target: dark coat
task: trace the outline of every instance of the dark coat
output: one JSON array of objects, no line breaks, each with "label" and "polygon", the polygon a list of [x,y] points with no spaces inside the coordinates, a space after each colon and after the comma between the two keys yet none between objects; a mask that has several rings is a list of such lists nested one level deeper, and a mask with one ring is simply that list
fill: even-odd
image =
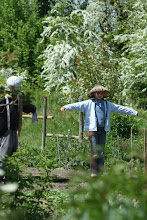
[{"label": "dark coat", "polygon": [[[10,130],[16,130],[18,129],[19,115],[18,104],[18,100],[16,103],[17,105],[14,104],[10,105]],[[1,138],[8,129],[7,124],[7,110],[6,106],[0,106],[0,136]],[[29,113],[34,113],[36,111],[36,107],[32,104],[26,104],[28,105],[23,105],[23,112],[28,114]],[[0,99],[0,105],[2,104],[6,104],[6,99],[4,98],[2,99]],[[13,99],[9,99],[9,104],[12,100]]]}]

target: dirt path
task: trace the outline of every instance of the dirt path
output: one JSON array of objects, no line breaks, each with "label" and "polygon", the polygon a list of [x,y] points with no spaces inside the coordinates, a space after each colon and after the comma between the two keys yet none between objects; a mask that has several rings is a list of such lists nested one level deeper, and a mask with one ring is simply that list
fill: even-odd
[{"label": "dirt path", "polygon": [[[56,168],[56,169],[51,171],[50,176],[51,177],[53,181],[51,182],[52,188],[52,189],[67,190],[69,187],[69,182],[71,178],[72,174],[73,176],[75,172],[76,172],[78,171],[70,170],[69,168],[69,170],[62,168]],[[30,173],[34,176],[32,177],[40,178],[40,171],[36,168],[32,167],[28,167],[25,171],[24,173],[27,174],[25,173]]]}]

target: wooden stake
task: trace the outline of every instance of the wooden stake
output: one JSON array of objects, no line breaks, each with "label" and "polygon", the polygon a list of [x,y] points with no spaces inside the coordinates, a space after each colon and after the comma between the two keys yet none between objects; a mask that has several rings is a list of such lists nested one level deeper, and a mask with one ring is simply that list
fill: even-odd
[{"label": "wooden stake", "polygon": [[18,94],[18,103],[19,113],[19,117],[18,130],[18,135],[20,138],[20,134],[22,127],[22,118],[23,106],[23,102],[21,94]]},{"label": "wooden stake", "polygon": [[[79,112],[79,139],[82,143],[83,137],[83,112]],[[81,96],[79,97],[79,101],[82,101],[83,100]]]},{"label": "wooden stake", "polygon": [[43,128],[42,139],[42,143],[41,152],[42,150],[42,153],[45,146],[46,129],[46,120],[47,116],[46,118],[47,114],[47,97],[46,96],[42,97],[44,98],[44,104],[43,108],[44,106],[43,113]]},{"label": "wooden stake", "polygon": [[131,173],[133,169],[133,158],[132,145],[132,126],[131,129]]},{"label": "wooden stake", "polygon": [[119,159],[119,136],[117,136],[117,140],[118,150],[118,161]]},{"label": "wooden stake", "polygon": [[60,146],[59,137],[57,135],[57,144],[58,152],[59,164],[59,169],[60,167]]},{"label": "wooden stake", "polygon": [[144,164],[143,173],[145,173],[146,169],[146,129],[144,127]]},{"label": "wooden stake", "polygon": [[68,130],[67,144],[66,147],[66,168],[67,170],[68,157],[68,150],[69,142],[70,134],[70,130]]}]

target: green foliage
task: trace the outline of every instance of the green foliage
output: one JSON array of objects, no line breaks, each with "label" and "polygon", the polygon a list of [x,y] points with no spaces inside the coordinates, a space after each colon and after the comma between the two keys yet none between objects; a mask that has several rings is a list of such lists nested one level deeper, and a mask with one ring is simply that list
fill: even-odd
[{"label": "green foliage", "polygon": [[[106,87],[111,91],[111,97],[113,97],[113,100],[118,100],[119,97],[121,97],[121,83],[119,79],[118,80],[119,75],[117,71],[117,64],[111,52],[109,47],[103,42],[101,42],[100,46],[96,52],[83,50],[79,55],[76,60],[78,77],[77,80],[70,81],[69,84],[71,89],[69,91],[71,94],[71,98],[76,98],[80,96],[80,95],[84,97],[84,98],[88,98],[86,96],[88,92],[97,83]],[[67,93],[66,91],[66,95],[69,95],[68,91]]]},{"label": "green foliage", "polygon": [[131,126],[132,128],[133,135],[137,135],[138,133],[139,125],[137,119],[133,116],[124,115],[118,114],[113,114],[111,117],[111,123],[110,121],[112,131],[114,136],[117,137],[117,135],[119,136],[127,139],[130,138],[131,132]]},{"label": "green foliage", "polygon": [[98,178],[90,178],[86,173],[82,175],[80,174],[74,177],[74,183],[78,187],[71,193],[70,202],[66,205],[68,213],[62,219],[78,219],[91,220],[98,219],[119,220],[136,219],[145,220],[147,211],[146,202],[146,185],[147,177],[137,172],[131,173],[125,171],[126,165],[120,162],[119,164],[111,168],[110,172],[106,175],[99,176]]},{"label": "green foliage", "polygon": [[[21,145],[17,153],[13,154],[13,156],[7,159],[7,164],[5,176],[5,184],[1,186],[3,186],[7,183],[12,182],[10,183],[17,182],[18,184],[18,189],[12,193],[6,193],[4,192],[0,200],[0,216],[5,209],[5,217],[10,217],[11,220],[17,209],[18,214],[20,212],[25,219],[46,219],[53,214],[52,213],[55,208],[55,203],[51,203],[54,199],[52,196],[53,192],[49,193],[52,188],[52,184],[53,178],[56,178],[56,176],[51,176],[51,169],[54,169],[56,166],[55,157],[51,154],[54,152],[47,149],[42,153],[38,150],[34,149],[30,150],[26,145]],[[58,195],[58,203],[63,200],[63,195],[60,196],[59,192],[54,191],[54,196]]]},{"label": "green foliage", "polygon": [[[39,73],[35,69],[35,64],[38,56],[41,52],[41,46],[37,46],[39,42],[40,34],[42,30],[41,20],[39,16],[39,12],[38,5],[36,0],[31,1],[27,0],[28,1],[20,0],[21,1],[15,0],[5,0],[0,2],[1,14],[1,20],[0,24],[1,28],[0,35],[0,49],[1,53],[4,53],[4,57],[8,58],[9,64],[11,60],[11,66],[16,70],[27,70],[33,81],[33,77],[36,77],[36,73]],[[17,59],[12,64],[12,59],[9,58],[13,57],[13,61],[15,56],[11,57],[14,53],[17,54]],[[7,63],[3,63],[3,67],[5,67],[8,62]],[[10,69],[10,63],[9,66]]]},{"label": "green foliage", "polygon": [[51,11],[50,13],[54,16],[56,17],[57,16],[66,16],[70,15],[70,14],[73,10],[75,6],[74,1],[75,0],[62,0],[62,3],[60,0],[56,0],[55,3],[56,4],[52,4]]}]

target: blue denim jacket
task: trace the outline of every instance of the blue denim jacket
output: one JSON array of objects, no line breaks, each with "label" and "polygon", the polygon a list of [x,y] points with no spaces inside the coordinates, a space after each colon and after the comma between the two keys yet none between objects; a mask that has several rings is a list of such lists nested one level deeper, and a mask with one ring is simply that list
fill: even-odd
[{"label": "blue denim jacket", "polygon": [[[84,130],[87,131],[97,131],[97,125],[95,113],[95,99],[88,99],[90,100],[81,101],[83,102],[78,102],[70,104],[64,106],[66,110],[72,111],[76,111],[85,112],[85,117]],[[137,115],[137,111],[134,110],[130,108],[119,105],[113,103],[108,101],[104,101],[105,109],[105,114],[106,118],[105,123],[105,128],[104,126],[105,131],[110,131],[110,121],[111,113],[120,113],[130,115]]]}]

